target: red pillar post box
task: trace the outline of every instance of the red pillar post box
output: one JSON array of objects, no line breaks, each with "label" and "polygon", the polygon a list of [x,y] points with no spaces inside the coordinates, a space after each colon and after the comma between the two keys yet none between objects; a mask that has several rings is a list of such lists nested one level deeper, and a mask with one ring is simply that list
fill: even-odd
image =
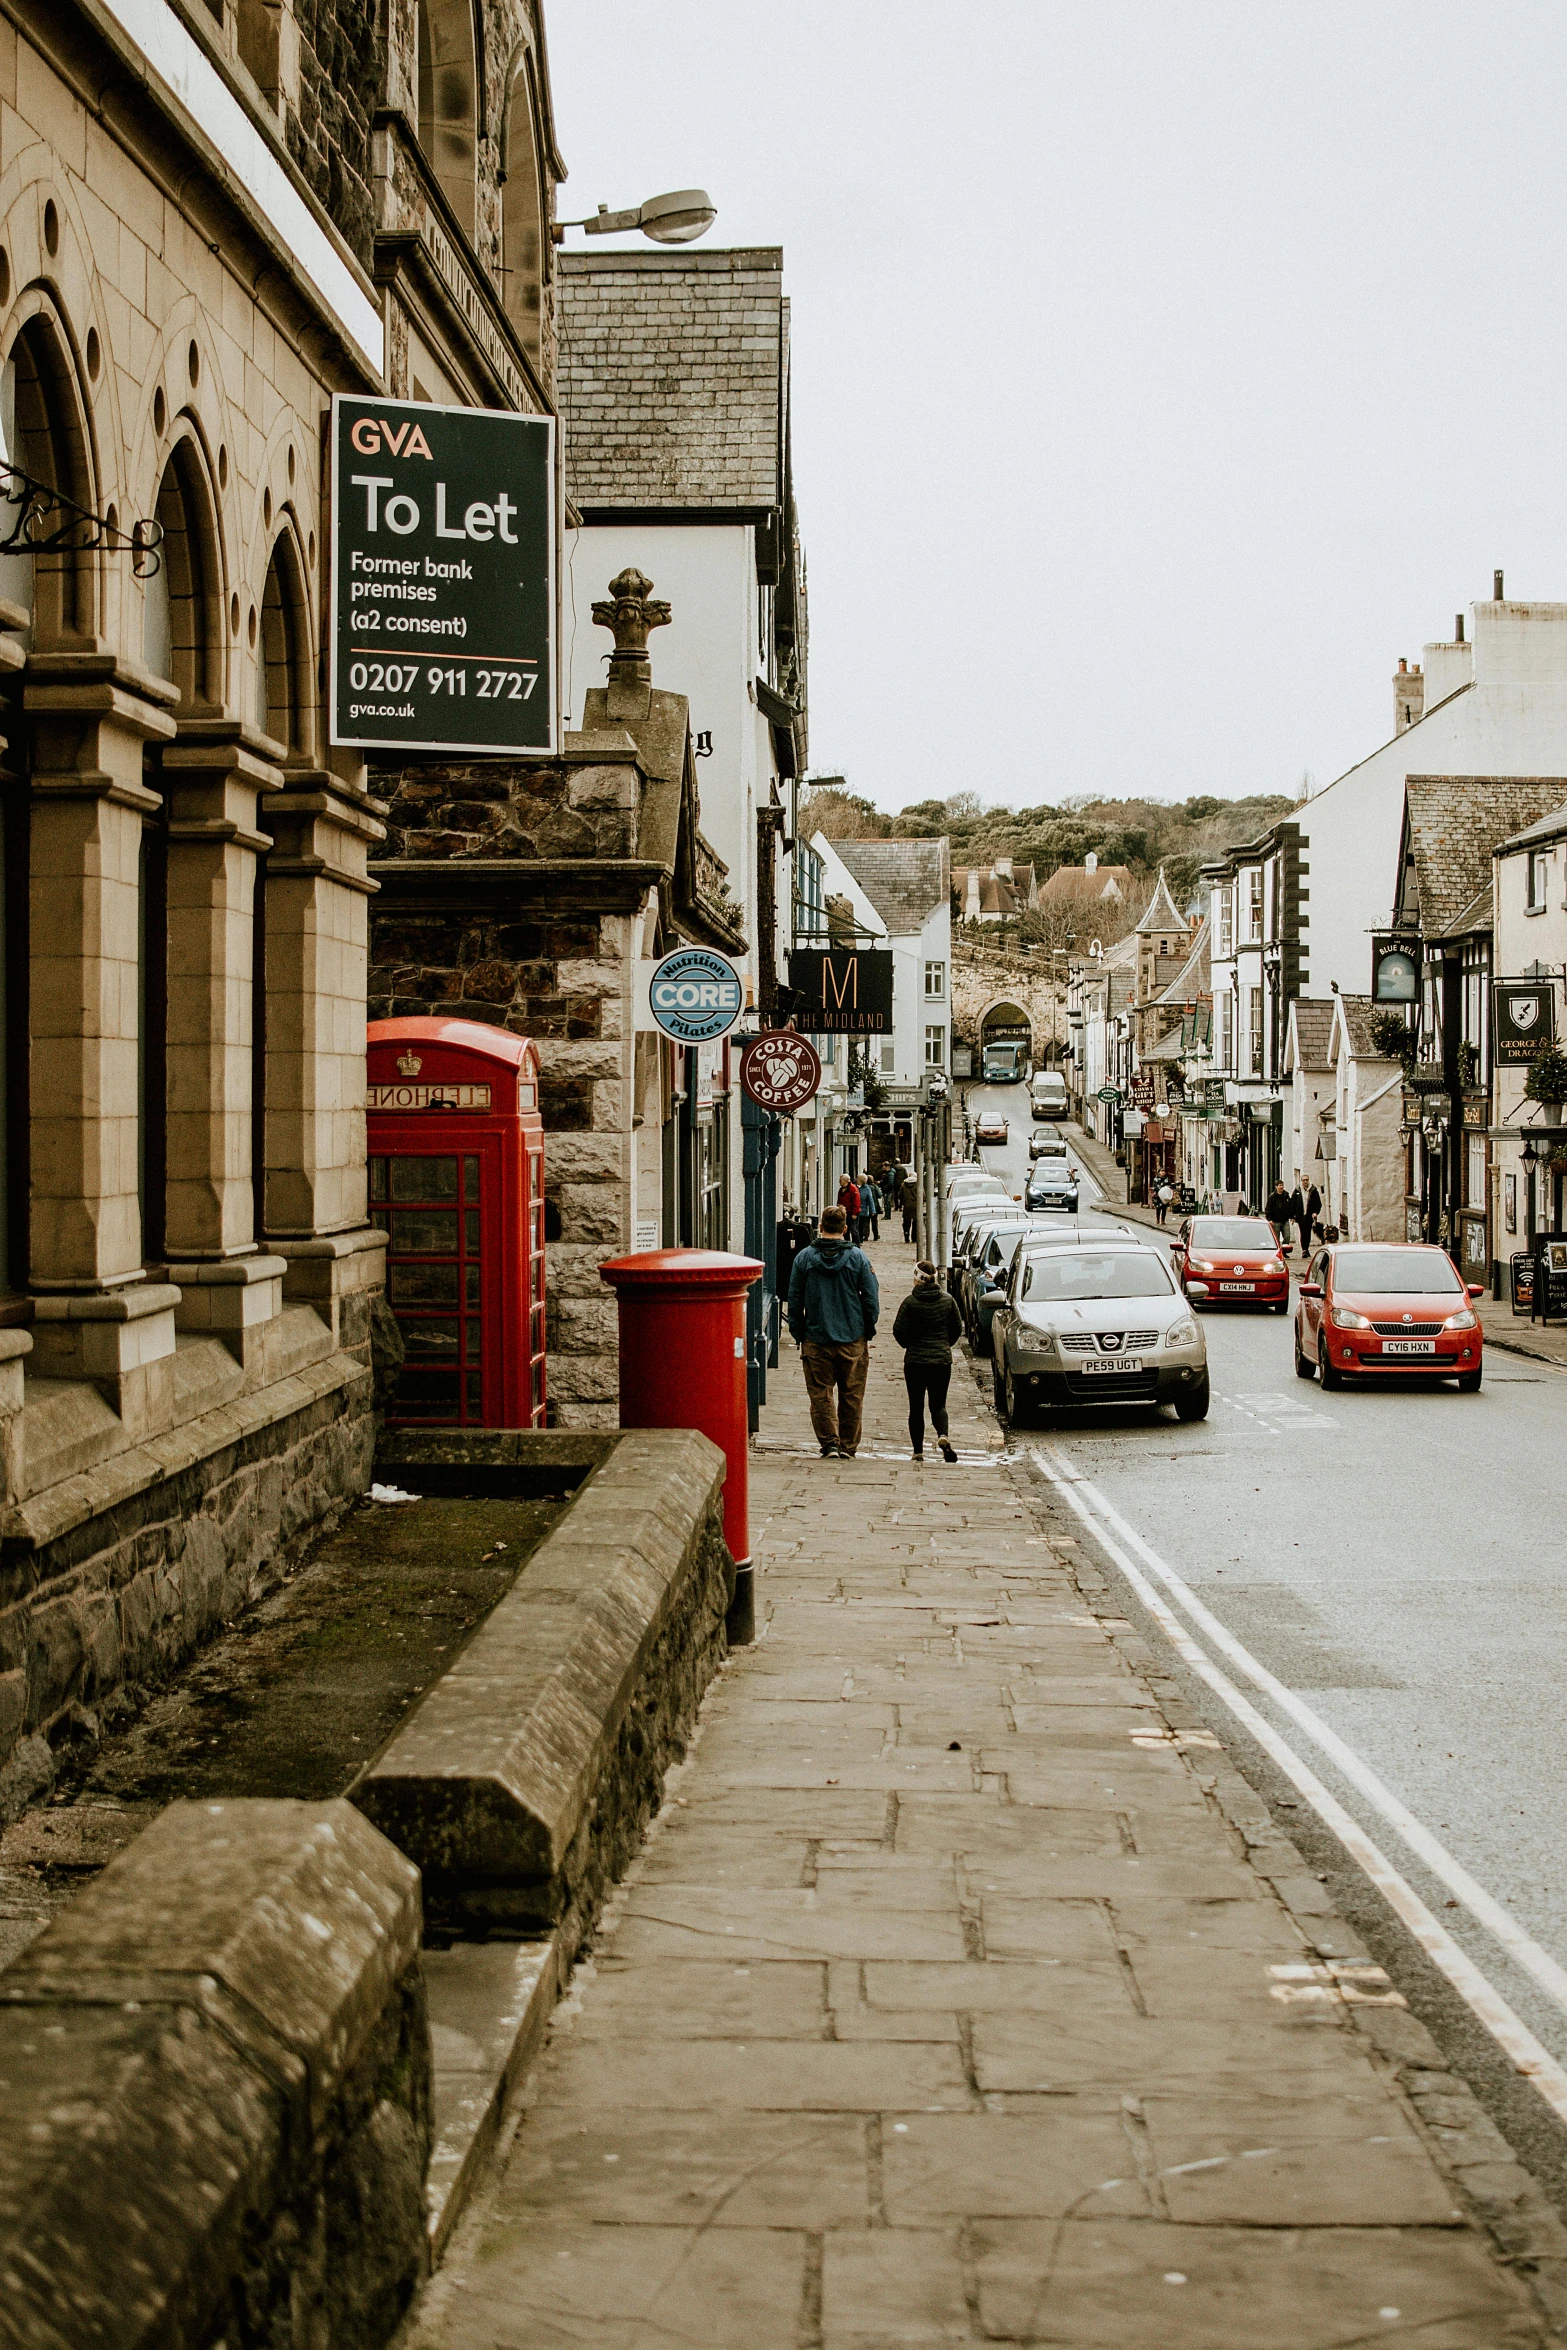
[{"label": "red pillar post box", "polygon": [[388,1234],[387,1295],[407,1350],[399,1387],[386,1419],[394,1425],[543,1428],[546,1408],[543,1141],[537,1050],[530,1041],[475,1021],[407,1017],[368,1024],[367,1137],[371,1220]]},{"label": "red pillar post box", "polygon": [[745,1294],[766,1269],[759,1261],[727,1252],[681,1248],[640,1252],[601,1264],[600,1276],[616,1290],[619,1314],[620,1426],[698,1428],[726,1453],[725,1538],[736,1566],[736,1590],[728,1621],[731,1642],[742,1645],[754,1635],[754,1602],[748,1520],[748,1426]]}]

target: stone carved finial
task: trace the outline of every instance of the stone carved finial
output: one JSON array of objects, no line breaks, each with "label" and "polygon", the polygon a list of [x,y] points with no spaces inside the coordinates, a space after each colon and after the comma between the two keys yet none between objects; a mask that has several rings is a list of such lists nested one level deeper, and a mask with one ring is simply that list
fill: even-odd
[{"label": "stone carved finial", "polygon": [[613,630],[616,649],[610,657],[610,683],[649,683],[652,675],[646,643],[651,629],[671,623],[672,612],[669,602],[652,598],[653,581],[634,567],[626,567],[609,584],[609,599],[594,602],[591,615],[596,624]]}]

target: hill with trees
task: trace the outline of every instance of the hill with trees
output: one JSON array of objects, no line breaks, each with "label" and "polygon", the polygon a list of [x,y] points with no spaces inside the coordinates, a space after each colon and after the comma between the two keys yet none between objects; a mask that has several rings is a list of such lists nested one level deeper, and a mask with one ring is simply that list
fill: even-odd
[{"label": "hill with trees", "polygon": [[1260,835],[1299,804],[1286,796],[1266,793],[1229,801],[1205,794],[1172,804],[1139,799],[1115,800],[1070,797],[1057,806],[987,807],[972,790],[914,803],[891,817],[848,789],[842,777],[814,783],[802,800],[801,830],[839,839],[950,837],[953,865],[989,864],[998,856],[1035,866],[1041,883],[1061,865],[1081,865],[1090,851],[1101,864],[1131,867],[1143,904],[1162,864],[1179,905],[1194,895],[1199,866],[1224,848]]}]

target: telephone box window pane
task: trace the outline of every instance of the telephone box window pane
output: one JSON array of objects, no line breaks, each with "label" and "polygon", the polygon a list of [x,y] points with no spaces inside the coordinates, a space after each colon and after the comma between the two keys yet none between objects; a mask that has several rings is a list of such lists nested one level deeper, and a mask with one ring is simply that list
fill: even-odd
[{"label": "telephone box window pane", "polygon": [[466,1276],[466,1303],[470,1311],[478,1309],[482,1303],[481,1288],[481,1267],[477,1265],[468,1265],[465,1270]]},{"label": "telephone box window pane", "polygon": [[453,1360],[457,1356],[459,1323],[455,1318],[437,1317],[412,1317],[400,1324],[407,1359],[432,1358],[439,1360]]},{"label": "telephone box window pane", "polygon": [[387,1177],[388,1161],[384,1155],[371,1156],[369,1161],[370,1183],[370,1196],[372,1200],[383,1201],[387,1198]]},{"label": "telephone box window pane", "polygon": [[390,1195],[393,1201],[435,1202],[454,1201],[457,1197],[457,1161],[455,1156],[418,1156],[414,1157],[393,1157],[390,1161]]},{"label": "telephone box window pane", "polygon": [[478,1316],[470,1314],[464,1321],[463,1354],[469,1360],[476,1361],[480,1359],[482,1351],[482,1325]]},{"label": "telephone box window pane", "polygon": [[465,1210],[465,1252],[468,1256],[475,1257],[481,1254],[480,1229],[480,1218],[478,1209]]},{"label": "telephone box window pane", "polygon": [[534,1257],[532,1281],[533,1294],[536,1299],[542,1299],[544,1292],[545,1260],[542,1250],[537,1250]]},{"label": "telephone box window pane", "polygon": [[544,1366],[541,1360],[535,1360],[532,1366],[532,1402],[536,1412],[543,1400],[543,1378]]},{"label": "telephone box window pane", "polygon": [[457,1265],[450,1265],[395,1262],[389,1267],[390,1297],[394,1307],[428,1304],[456,1306],[459,1302]]},{"label": "telephone box window pane", "polygon": [[393,1249],[397,1256],[443,1255],[455,1257],[458,1252],[458,1219],[456,1210],[423,1209],[417,1210],[401,1209],[395,1215]]},{"label": "telephone box window pane", "polygon": [[482,1414],[482,1374],[476,1370],[471,1370],[466,1373],[466,1389],[468,1416],[469,1420],[477,1420]]},{"label": "telephone box window pane", "polygon": [[385,1233],[390,1234],[391,1222],[390,1212],[384,1208],[372,1208],[371,1213],[371,1222],[373,1227]]},{"label": "telephone box window pane", "polygon": [[464,1158],[464,1177],[463,1198],[467,1201],[477,1201],[480,1195],[479,1186],[479,1160],[477,1156],[469,1156]]},{"label": "telephone box window pane", "polygon": [[398,1390],[398,1408],[424,1417],[443,1416],[456,1419],[460,1392],[459,1375],[456,1369],[433,1365],[405,1363]]}]

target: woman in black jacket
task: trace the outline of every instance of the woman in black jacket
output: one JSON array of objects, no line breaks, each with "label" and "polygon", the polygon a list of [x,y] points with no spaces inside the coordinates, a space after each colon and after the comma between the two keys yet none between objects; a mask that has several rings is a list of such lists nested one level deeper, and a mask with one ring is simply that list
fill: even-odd
[{"label": "woman in black jacket", "polygon": [[949,1439],[946,1402],[951,1372],[951,1349],[963,1326],[957,1303],[939,1283],[934,1265],[922,1260],[916,1266],[916,1287],[899,1307],[893,1330],[894,1340],[905,1349],[904,1373],[909,1400],[909,1424],[913,1460],[922,1461],[926,1398],[944,1460],[953,1464],[958,1457]]}]

